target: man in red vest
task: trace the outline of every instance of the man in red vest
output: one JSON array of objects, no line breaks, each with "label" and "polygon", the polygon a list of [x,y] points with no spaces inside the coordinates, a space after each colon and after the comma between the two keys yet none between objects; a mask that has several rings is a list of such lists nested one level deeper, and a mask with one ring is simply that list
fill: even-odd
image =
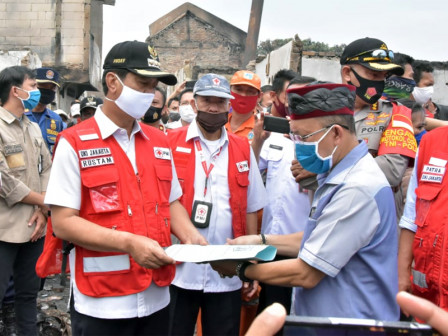
[{"label": "man in red vest", "polygon": [[168,305],[170,298],[168,287],[174,277],[174,260],[165,253],[163,247],[171,245],[170,232],[174,233],[182,243],[206,244],[205,240],[192,225],[185,210],[178,200],[182,193],[178,182],[166,136],[157,129],[137,122],[150,107],[158,80],[170,86],[176,83],[175,75],[161,71],[158,56],[154,48],[144,42],[128,41],[115,45],[105,58],[103,77],[104,104],[98,107],[93,117],[66,130],[60,139],[54,159],[54,169],[48,187],[45,202],[51,205],[54,232],[57,237],[72,242],[75,246],[70,255],[71,283],[72,288],[71,309],[73,335],[159,335],[168,333]]},{"label": "man in red vest", "polygon": [[399,269],[399,288],[431,301],[435,304],[448,311],[448,257],[446,242],[448,238],[447,233],[448,224],[446,206],[448,199],[448,180],[446,176],[446,171],[448,159],[448,127],[440,127],[425,134],[421,140],[412,175],[409,184],[404,212],[399,224],[401,228],[398,265]]},{"label": "man in red vest", "polygon": [[[257,232],[257,211],[265,205],[265,192],[255,159],[247,139],[227,132],[224,126],[228,119],[229,99],[233,99],[228,81],[224,77],[214,74],[206,74],[197,81],[193,90],[194,99],[190,103],[197,115],[196,119],[189,126],[173,130],[168,135],[178,176],[182,186],[183,194],[181,201],[191,216],[193,223],[210,244],[225,244],[227,239]],[[193,335],[197,316],[200,308],[202,316],[201,324],[204,335],[238,335],[239,331],[241,303],[241,281],[236,278],[222,278],[207,264],[186,263],[178,266],[171,290],[172,295],[170,325],[172,335]]]}]

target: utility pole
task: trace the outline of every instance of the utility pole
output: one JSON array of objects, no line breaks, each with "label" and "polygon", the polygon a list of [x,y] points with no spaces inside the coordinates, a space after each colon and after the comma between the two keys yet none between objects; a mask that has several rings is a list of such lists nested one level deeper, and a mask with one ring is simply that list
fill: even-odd
[{"label": "utility pole", "polygon": [[249,22],[247,38],[246,39],[245,51],[243,57],[243,68],[245,68],[250,61],[256,59],[257,55],[257,49],[259,32],[261,23],[261,19],[263,7],[264,0],[252,0],[252,4]]}]

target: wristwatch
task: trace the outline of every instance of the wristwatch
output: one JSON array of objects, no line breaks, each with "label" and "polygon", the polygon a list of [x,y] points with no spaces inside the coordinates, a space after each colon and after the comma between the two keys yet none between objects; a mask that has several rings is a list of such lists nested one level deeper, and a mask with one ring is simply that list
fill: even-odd
[{"label": "wristwatch", "polygon": [[248,266],[253,265],[252,263],[245,261],[238,263],[235,270],[236,275],[240,278],[241,281],[246,282],[252,282],[253,280],[246,277],[245,275],[245,271]]}]

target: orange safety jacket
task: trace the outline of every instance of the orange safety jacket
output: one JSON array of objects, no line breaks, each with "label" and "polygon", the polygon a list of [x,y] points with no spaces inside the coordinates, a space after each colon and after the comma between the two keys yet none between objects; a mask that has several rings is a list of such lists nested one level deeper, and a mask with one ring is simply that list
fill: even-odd
[{"label": "orange safety jacket", "polygon": [[446,167],[448,160],[448,127],[443,127],[431,131],[425,135],[420,143],[419,149],[417,170],[418,186],[416,190],[416,221],[417,229],[413,244],[413,250],[415,265],[412,274],[412,290],[414,294],[429,300],[448,311],[448,215],[446,210],[448,202],[448,179],[446,175]]},{"label": "orange safety jacket", "polygon": [[[232,225],[234,237],[238,237],[246,234],[247,196],[249,181],[250,157],[250,147],[247,139],[243,138],[227,133],[229,142],[228,143],[228,179],[230,195],[229,203],[232,215]],[[169,140],[179,181],[182,187],[183,195],[180,201],[187,210],[190,216],[194,199],[195,159],[195,152],[194,139],[186,140],[188,126],[172,130],[168,134]]]},{"label": "orange safety jacket", "polygon": [[[127,156],[113,136],[103,140],[95,119],[91,118],[63,132],[63,136],[70,144],[77,154],[79,161],[81,181],[81,204],[79,216],[94,223],[112,230],[120,230],[148,237],[157,241],[162,247],[171,246],[169,197],[171,190],[172,170],[170,150],[166,136],[154,128],[141,124],[142,131],[135,135],[136,164],[138,171],[137,176]],[[91,251],[75,244],[76,253],[75,272],[76,284],[81,293],[94,297],[107,297],[133,294],[146,290],[153,280],[158,286],[169,286],[175,274],[175,265],[169,265],[153,270],[141,267],[130,255],[119,252],[105,252]],[[44,250],[43,254],[51,255],[52,251]]]}]

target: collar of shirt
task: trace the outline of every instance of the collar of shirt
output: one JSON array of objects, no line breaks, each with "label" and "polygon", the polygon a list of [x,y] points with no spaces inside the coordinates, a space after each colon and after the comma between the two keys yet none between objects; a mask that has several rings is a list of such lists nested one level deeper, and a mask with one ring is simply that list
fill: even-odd
[{"label": "collar of shirt", "polygon": [[[197,124],[197,122],[193,121],[188,127],[186,138],[186,141],[188,141],[195,138],[200,138],[201,142],[205,143],[207,141],[206,140],[203,135]],[[223,125],[221,136],[219,140],[219,146],[223,146],[227,141],[228,143],[228,136],[225,128]]]},{"label": "collar of shirt", "polygon": [[[252,113],[251,117],[247,119],[244,123],[241,124],[235,132],[232,132],[235,134],[244,133],[242,134],[246,135],[254,128],[255,124],[255,115]],[[227,130],[227,131],[232,133],[230,123],[232,117],[232,113],[230,113],[229,116],[228,121],[225,126]]]},{"label": "collar of shirt", "polygon": [[339,184],[343,182],[346,175],[350,172],[350,168],[363,157],[368,154],[368,147],[364,141],[359,141],[359,144],[348,153],[331,171],[327,174],[318,175],[319,186],[324,183],[327,184]]},{"label": "collar of shirt", "polygon": [[[97,123],[103,140],[107,138],[115,133],[122,128],[118,126],[110,119],[105,115],[100,106],[96,110],[94,117]],[[130,138],[132,138],[136,133],[141,132],[142,135],[149,140],[148,136],[143,132],[138,122],[134,122],[134,123]]]},{"label": "collar of shirt", "polygon": [[8,124],[11,124],[16,120],[20,122],[25,122],[29,123],[31,122],[24,114],[21,119],[17,117],[9,111],[4,108],[0,106],[0,118]]}]

